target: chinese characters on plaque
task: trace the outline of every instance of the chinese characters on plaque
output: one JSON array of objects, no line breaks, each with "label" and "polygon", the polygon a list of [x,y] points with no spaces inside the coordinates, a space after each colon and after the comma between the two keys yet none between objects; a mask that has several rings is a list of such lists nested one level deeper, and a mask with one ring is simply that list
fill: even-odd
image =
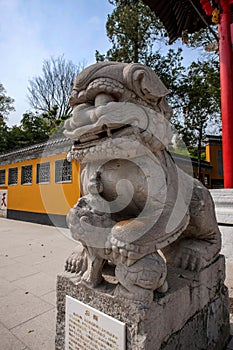
[{"label": "chinese characters on plaque", "polygon": [[69,296],[66,296],[66,317],[65,340],[65,350],[77,350],[81,349],[86,350],[126,350],[125,324],[89,306]]}]

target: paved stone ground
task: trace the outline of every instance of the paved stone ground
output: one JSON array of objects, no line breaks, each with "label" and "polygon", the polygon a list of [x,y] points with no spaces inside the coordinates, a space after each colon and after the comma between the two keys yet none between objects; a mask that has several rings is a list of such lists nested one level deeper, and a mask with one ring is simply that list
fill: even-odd
[{"label": "paved stone ground", "polygon": [[56,298],[55,294],[57,274],[63,270],[65,259],[71,252],[76,243],[65,237],[69,230],[10,220],[1,218],[0,221],[0,350],[54,350],[54,345],[56,314]]},{"label": "paved stone ground", "polygon": [[[56,315],[56,277],[59,272],[63,271],[64,262],[67,257],[75,246],[75,242],[66,237],[70,234],[68,230],[35,224],[11,220],[0,218],[0,350],[54,350],[54,346]],[[229,289],[231,299],[233,304],[233,227],[220,227],[223,235],[223,246],[222,253],[224,253],[227,259],[227,274],[226,283]],[[233,350],[233,340],[228,346],[228,350]]]}]

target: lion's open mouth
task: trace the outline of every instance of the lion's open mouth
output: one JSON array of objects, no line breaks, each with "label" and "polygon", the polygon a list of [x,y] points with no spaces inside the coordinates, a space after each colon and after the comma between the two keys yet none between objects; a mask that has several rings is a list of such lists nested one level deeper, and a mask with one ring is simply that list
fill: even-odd
[{"label": "lion's open mouth", "polygon": [[114,139],[119,137],[126,136],[135,135],[140,133],[139,128],[135,127],[133,127],[130,125],[125,125],[111,128],[106,125],[104,125],[100,131],[96,132],[89,132],[80,136],[79,140],[74,142],[74,148],[77,149],[81,149],[93,147],[95,145],[100,142],[106,141],[108,139]]}]

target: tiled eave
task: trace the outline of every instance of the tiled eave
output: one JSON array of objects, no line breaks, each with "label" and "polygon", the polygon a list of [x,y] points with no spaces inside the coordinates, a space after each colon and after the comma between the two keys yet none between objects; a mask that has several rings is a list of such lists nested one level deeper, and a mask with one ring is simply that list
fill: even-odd
[{"label": "tiled eave", "polygon": [[56,154],[65,153],[69,151],[72,145],[72,143],[69,139],[65,138],[61,138],[59,139],[49,140],[46,142],[22,148],[18,150],[13,151],[4,153],[0,155],[0,165],[10,164],[12,163],[24,161],[33,159],[38,158],[49,156]]},{"label": "tiled eave", "polygon": [[202,8],[199,0],[167,0],[163,1],[159,0],[143,0],[143,2],[151,8],[151,9],[161,21],[166,29],[171,43],[172,43],[178,38],[182,36],[182,32],[186,30],[190,33],[196,32],[203,28],[207,27],[207,25],[211,24],[211,17],[207,16]]}]

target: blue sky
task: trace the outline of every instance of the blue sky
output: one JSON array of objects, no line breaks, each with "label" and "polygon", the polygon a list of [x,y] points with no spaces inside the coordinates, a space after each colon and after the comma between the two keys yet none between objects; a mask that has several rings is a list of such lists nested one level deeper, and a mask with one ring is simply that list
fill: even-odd
[{"label": "blue sky", "polygon": [[8,121],[9,126],[19,123],[23,113],[30,109],[26,96],[27,92],[28,80],[41,74],[43,60],[61,55],[78,65],[83,62],[87,65],[95,62],[95,51],[97,48],[103,54],[110,46],[105,30],[105,26],[107,15],[112,12],[113,6],[109,4],[108,0],[0,0],[0,51],[1,55],[0,64],[0,81],[7,91],[7,95],[15,99],[14,104],[16,111],[9,116]]},{"label": "blue sky", "polygon": [[7,95],[15,99],[15,104],[16,112],[12,113],[8,119],[8,124],[17,124],[25,111],[30,108],[26,100],[28,80],[34,76],[40,75],[42,67],[43,61],[51,56],[55,57],[64,54],[65,58],[72,61],[77,64],[84,61],[88,64],[95,62],[94,54],[96,49],[104,53],[109,46],[108,40],[105,34],[105,25],[107,14],[111,12],[112,7],[107,0],[0,0],[0,50],[1,54],[0,65],[0,81],[7,91]]}]

